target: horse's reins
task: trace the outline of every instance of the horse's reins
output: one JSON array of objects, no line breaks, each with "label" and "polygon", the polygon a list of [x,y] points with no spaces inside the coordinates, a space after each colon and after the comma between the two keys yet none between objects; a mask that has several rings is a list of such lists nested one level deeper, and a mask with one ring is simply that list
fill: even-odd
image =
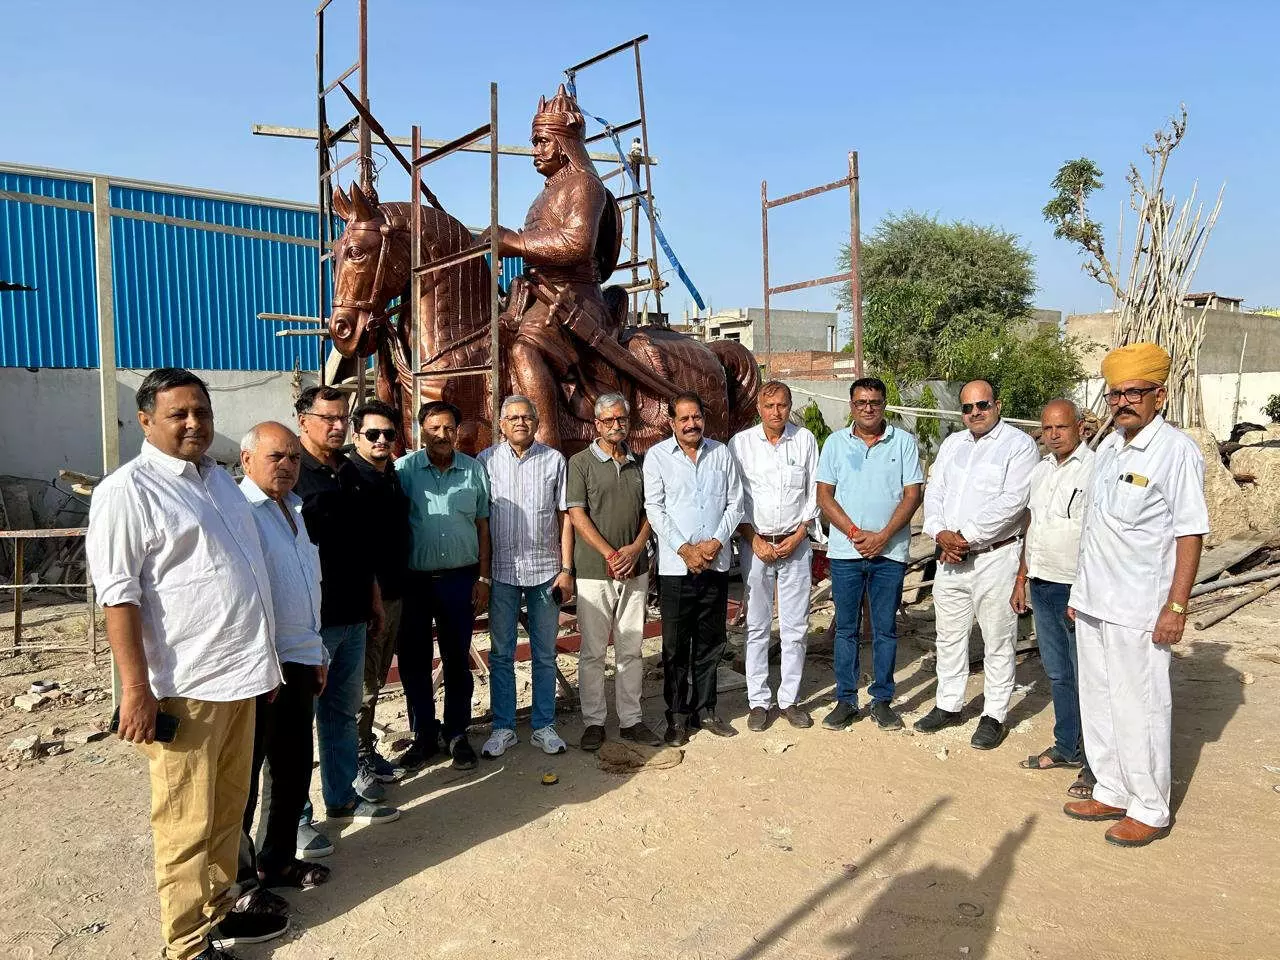
[{"label": "horse's reins", "polygon": [[373,281],[369,289],[369,298],[362,300],[355,300],[334,296],[331,301],[332,308],[352,309],[368,313],[369,317],[366,323],[366,330],[371,332],[388,319],[387,312],[373,313],[377,304],[375,297],[382,288],[382,283],[388,259],[389,241],[392,233],[407,232],[407,228],[397,222],[388,220],[377,226],[369,226],[349,224],[345,232],[360,231],[366,232],[376,230],[380,235],[380,244],[377,267]]}]

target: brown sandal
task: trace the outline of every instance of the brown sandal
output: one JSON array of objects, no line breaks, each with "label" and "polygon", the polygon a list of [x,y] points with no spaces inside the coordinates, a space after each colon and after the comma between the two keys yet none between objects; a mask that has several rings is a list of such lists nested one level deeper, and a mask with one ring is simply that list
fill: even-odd
[{"label": "brown sandal", "polygon": [[330,875],[330,869],[325,866],[295,859],[276,871],[259,871],[260,881],[264,887],[289,887],[304,890],[311,889],[326,882]]}]

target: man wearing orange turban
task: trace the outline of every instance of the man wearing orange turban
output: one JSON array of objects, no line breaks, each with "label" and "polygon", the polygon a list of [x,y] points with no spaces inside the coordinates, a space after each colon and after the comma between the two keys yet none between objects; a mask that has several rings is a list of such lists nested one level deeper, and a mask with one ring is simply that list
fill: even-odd
[{"label": "man wearing orange turban", "polygon": [[1142,846],[1167,834],[1170,828],[1171,742],[1170,647],[1182,638],[1189,598],[1209,524],[1203,489],[1204,463],[1197,444],[1158,415],[1165,402],[1170,356],[1154,343],[1136,343],[1112,350],[1101,364],[1116,430],[1098,449],[1081,538],[1080,558],[1070,603],[1075,615],[1080,701],[1086,756],[1097,779],[1092,798],[1066,803],[1066,815],[1087,821],[1118,820],[1106,833],[1106,841],[1122,846]]}]

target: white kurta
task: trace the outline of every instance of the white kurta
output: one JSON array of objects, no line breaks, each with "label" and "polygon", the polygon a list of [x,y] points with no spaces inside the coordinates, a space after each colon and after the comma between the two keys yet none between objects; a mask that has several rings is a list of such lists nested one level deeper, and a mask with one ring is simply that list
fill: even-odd
[{"label": "white kurta", "polygon": [[1125,809],[1132,818],[1155,828],[1170,823],[1171,744],[1170,649],[1153,643],[1152,632],[1161,609],[1167,601],[1174,571],[1176,538],[1208,533],[1208,516],[1203,491],[1204,462],[1194,441],[1157,416],[1127,444],[1115,433],[1099,447],[1082,534],[1080,558],[1070,603],[1077,612],[1076,630],[1081,711],[1086,754],[1097,781],[1093,795],[1100,802]]}]

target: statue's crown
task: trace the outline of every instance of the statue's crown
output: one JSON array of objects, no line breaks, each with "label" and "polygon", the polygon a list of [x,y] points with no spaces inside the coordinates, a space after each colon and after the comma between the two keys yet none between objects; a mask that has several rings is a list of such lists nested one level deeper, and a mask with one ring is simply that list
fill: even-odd
[{"label": "statue's crown", "polygon": [[585,120],[573,96],[569,94],[562,82],[554,96],[549,102],[544,96],[540,98],[537,112],[533,121],[534,126],[552,126],[565,129],[575,134],[581,135],[585,128]]}]

